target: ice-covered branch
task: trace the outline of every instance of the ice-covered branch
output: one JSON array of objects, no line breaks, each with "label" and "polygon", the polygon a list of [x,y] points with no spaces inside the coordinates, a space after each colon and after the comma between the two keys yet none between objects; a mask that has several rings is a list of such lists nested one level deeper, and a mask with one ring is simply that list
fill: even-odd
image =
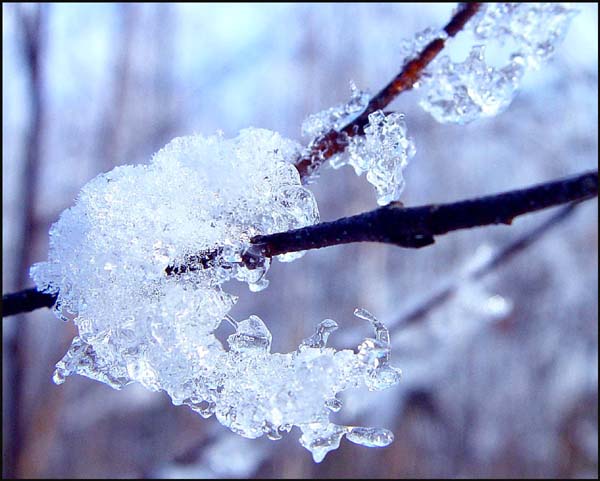
[{"label": "ice-covered branch", "polygon": [[[412,88],[419,79],[422,73],[427,66],[443,49],[445,45],[445,38],[436,38],[427,44],[419,54],[405,63],[399,74],[395,77],[376,95],[371,99],[366,108],[358,117],[339,130],[331,130],[312,141],[307,152],[302,155],[295,163],[303,183],[328,159],[334,155],[343,152],[348,145],[349,138],[355,135],[362,135],[367,124],[369,114],[386,107],[401,93]],[[448,37],[452,37],[462,30],[467,22],[475,15],[480,7],[479,3],[461,3],[455,14],[443,30]]]},{"label": "ice-covered branch", "polygon": [[393,203],[365,213],[286,232],[256,237],[251,240],[255,245],[250,254],[258,253],[270,257],[281,254],[349,243],[366,241],[388,243],[409,248],[418,248],[433,244],[435,236],[462,229],[497,224],[511,224],[514,218],[524,214],[575,201],[588,199],[598,195],[598,170],[542,184],[527,188],[448,204],[435,204],[417,207],[405,208],[398,203]]},{"label": "ice-covered branch", "polygon": [[[253,245],[243,258],[249,268],[263,256],[270,257],[282,254],[342,244],[367,241],[388,243],[409,248],[418,248],[433,244],[435,235],[442,235],[452,231],[494,224],[510,224],[515,217],[551,207],[592,198],[598,195],[598,170],[528,188],[447,204],[437,204],[407,208],[395,203],[361,214],[285,232],[252,238]],[[32,289],[3,296],[3,317],[44,307],[51,307],[56,299],[56,294],[44,293]],[[168,266],[165,274],[170,275],[209,267],[215,252],[197,256],[194,266]]]}]

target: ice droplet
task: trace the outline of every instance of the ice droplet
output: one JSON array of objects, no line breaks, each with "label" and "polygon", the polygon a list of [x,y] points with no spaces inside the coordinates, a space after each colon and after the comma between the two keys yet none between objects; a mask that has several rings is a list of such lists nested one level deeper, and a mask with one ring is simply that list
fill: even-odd
[{"label": "ice droplet", "polygon": [[346,435],[346,438],[350,441],[354,443],[369,447],[383,447],[387,446],[393,442],[394,436],[392,432],[386,429],[380,428],[352,427]]},{"label": "ice droplet", "polygon": [[302,124],[302,136],[313,139],[332,130],[339,130],[363,112],[367,106],[370,100],[370,96],[366,91],[362,91],[358,89],[355,83],[350,81],[351,97],[347,103],[339,105],[309,116]]},{"label": "ice droplet", "polygon": [[303,425],[301,427],[303,435],[299,438],[301,444],[312,453],[313,458],[316,463],[320,463],[325,457],[327,453],[338,448],[342,437],[347,431],[346,426],[341,426],[331,423],[324,425],[317,423]]}]

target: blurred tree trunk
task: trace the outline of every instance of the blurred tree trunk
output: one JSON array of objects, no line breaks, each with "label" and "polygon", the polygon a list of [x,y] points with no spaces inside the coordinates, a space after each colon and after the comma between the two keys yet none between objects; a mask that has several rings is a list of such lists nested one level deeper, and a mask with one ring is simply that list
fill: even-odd
[{"label": "blurred tree trunk", "polygon": [[100,129],[97,148],[98,162],[101,171],[110,171],[115,165],[125,162],[122,158],[124,138],[131,86],[131,79],[132,47],[139,14],[139,6],[135,4],[117,3],[119,25],[117,35],[117,39],[114,43],[115,62],[112,69],[114,73],[111,96],[108,102],[104,118],[100,123]]},{"label": "blurred tree trunk", "polygon": [[[24,289],[28,283],[28,271],[32,261],[31,250],[35,242],[36,211],[39,173],[42,155],[42,140],[44,128],[43,61],[49,5],[43,4],[36,4],[26,7],[20,4],[15,4],[15,13],[22,35],[24,61],[29,89],[29,121],[25,135],[24,164],[22,179],[22,200],[23,212],[20,230],[15,269],[15,284],[17,289]],[[26,432],[25,417],[23,413],[27,401],[24,395],[25,375],[27,364],[27,351],[28,327],[26,315],[14,317],[14,329],[8,345],[8,357],[11,365],[7,371],[9,394],[6,407],[7,417],[7,437],[4,441],[3,452],[3,475],[7,477],[20,477],[22,455],[26,447]]]}]

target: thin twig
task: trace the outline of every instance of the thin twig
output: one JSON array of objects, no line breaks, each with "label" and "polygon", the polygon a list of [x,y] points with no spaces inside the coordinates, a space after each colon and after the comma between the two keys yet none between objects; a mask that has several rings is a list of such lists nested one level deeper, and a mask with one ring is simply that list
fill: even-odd
[{"label": "thin twig", "polygon": [[[453,203],[406,208],[395,203],[361,214],[290,231],[252,238],[251,245],[242,258],[247,267],[252,268],[264,258],[288,253],[356,242],[366,241],[388,243],[407,248],[418,248],[433,244],[435,236],[442,235],[452,231],[495,224],[510,224],[515,217],[551,207],[592,198],[598,196],[598,171],[594,170],[577,176],[546,183],[523,189]],[[3,295],[3,316],[49,306],[57,299],[50,293],[19,293]],[[199,270],[213,266],[215,261],[200,255],[195,258],[197,265],[172,265],[165,269],[165,275],[176,275],[183,272]],[[24,305],[19,299],[24,297],[30,301]]]},{"label": "thin twig", "polygon": [[[429,63],[444,49],[446,39],[442,38],[436,38],[426,45],[419,55],[405,63],[399,74],[390,81],[378,94],[373,97],[362,114],[339,130],[331,130],[312,141],[309,145],[308,151],[301,156],[295,163],[303,183],[306,183],[313,173],[317,171],[325,162],[335,154],[343,152],[348,145],[350,137],[364,134],[364,128],[368,122],[368,117],[371,113],[384,108],[392,102],[402,92],[412,89]],[[455,14],[443,30],[448,37],[452,37],[462,30],[468,21],[476,14],[480,7],[480,3],[461,3]]]},{"label": "thin twig", "polygon": [[2,316],[5,317],[14,315],[20,313],[30,312],[37,309],[45,307],[51,308],[55,303],[58,296],[58,293],[51,293],[41,292],[34,288],[30,288],[13,294],[3,295],[2,302]]}]

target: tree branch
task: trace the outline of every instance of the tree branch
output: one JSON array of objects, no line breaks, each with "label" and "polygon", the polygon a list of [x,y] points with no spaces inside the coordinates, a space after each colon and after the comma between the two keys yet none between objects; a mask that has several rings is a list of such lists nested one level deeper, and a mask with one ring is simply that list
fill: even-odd
[{"label": "tree branch", "polygon": [[34,288],[30,288],[16,293],[3,295],[2,300],[2,318],[20,313],[30,312],[37,309],[45,307],[51,308],[56,302],[58,295],[57,293],[51,293],[41,292]]},{"label": "tree branch", "polygon": [[554,206],[591,198],[598,195],[598,170],[528,188],[447,204],[437,204],[408,208],[403,208],[400,203],[393,203],[365,213],[286,232],[254,237],[251,242],[256,245],[249,252],[249,256],[260,255],[271,257],[281,254],[355,242],[363,242],[367,241],[387,243],[409,248],[418,248],[433,244],[435,235],[442,235],[452,231],[494,224],[510,224],[515,217]]},{"label": "tree branch", "polygon": [[[551,207],[592,198],[598,196],[598,170],[542,184],[527,188],[448,204],[437,204],[408,208],[402,207],[400,203],[393,203],[365,213],[286,232],[253,237],[251,246],[243,256],[243,261],[250,269],[264,257],[272,257],[281,254],[350,243],[367,241],[386,243],[408,248],[418,248],[433,244],[436,236],[453,231],[495,224],[510,224],[515,217]],[[3,317],[44,307],[52,307],[58,295],[40,292],[32,289],[3,296]],[[195,256],[191,265],[168,266],[165,270],[166,276],[213,267],[218,249]]]},{"label": "tree branch", "polygon": [[[397,76],[377,94],[371,100],[362,114],[338,131],[331,130],[312,141],[307,152],[300,157],[295,163],[303,183],[305,184],[313,173],[317,171],[323,163],[334,155],[343,152],[348,145],[350,137],[364,134],[364,128],[368,123],[368,117],[371,113],[384,108],[390,103],[401,93],[411,89],[418,80],[426,67],[443,49],[445,45],[445,38],[437,38],[430,42],[420,53],[417,57],[407,62]],[[480,8],[480,3],[461,3],[450,21],[444,28],[444,32],[451,38],[463,29],[465,25]]]}]

